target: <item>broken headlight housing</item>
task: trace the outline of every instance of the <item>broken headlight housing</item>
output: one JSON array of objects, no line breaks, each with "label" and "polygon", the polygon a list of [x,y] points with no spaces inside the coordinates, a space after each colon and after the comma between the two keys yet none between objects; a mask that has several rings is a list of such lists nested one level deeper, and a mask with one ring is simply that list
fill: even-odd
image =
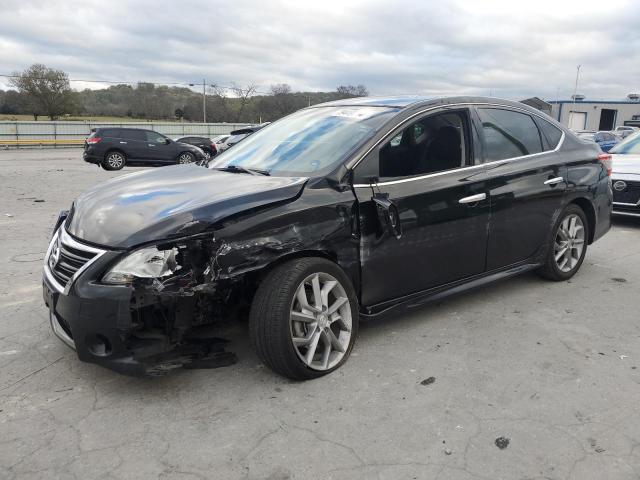
[{"label": "broken headlight housing", "polygon": [[137,250],[127,255],[111,268],[102,278],[102,283],[117,285],[128,285],[132,283],[134,279],[160,279],[171,276],[177,273],[181,268],[176,259],[179,250],[175,247],[161,250],[154,246]]}]

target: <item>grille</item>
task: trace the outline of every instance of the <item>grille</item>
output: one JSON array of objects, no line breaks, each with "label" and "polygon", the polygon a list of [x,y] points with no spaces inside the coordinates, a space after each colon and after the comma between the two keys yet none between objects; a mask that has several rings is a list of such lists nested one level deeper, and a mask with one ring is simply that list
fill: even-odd
[{"label": "grille", "polygon": [[56,282],[64,289],[70,282],[76,273],[85,267],[104,251],[80,243],[75,240],[61,227],[55,235],[45,261],[45,267]]},{"label": "grille", "polygon": [[[624,191],[618,191],[613,188],[613,201],[617,203],[623,203],[636,204],[640,199],[640,182],[626,182],[627,185]],[[612,182],[615,184],[615,180]]]}]

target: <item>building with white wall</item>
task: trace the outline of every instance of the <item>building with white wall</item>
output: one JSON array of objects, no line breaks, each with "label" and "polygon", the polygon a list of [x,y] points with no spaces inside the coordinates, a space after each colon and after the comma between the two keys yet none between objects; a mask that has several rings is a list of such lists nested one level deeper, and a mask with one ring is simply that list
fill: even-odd
[{"label": "building with white wall", "polygon": [[563,124],[574,130],[612,130],[622,125],[640,126],[640,95],[631,94],[624,100],[615,101],[593,100],[577,94],[575,99],[565,100],[552,100],[547,102],[552,105],[551,116]]}]

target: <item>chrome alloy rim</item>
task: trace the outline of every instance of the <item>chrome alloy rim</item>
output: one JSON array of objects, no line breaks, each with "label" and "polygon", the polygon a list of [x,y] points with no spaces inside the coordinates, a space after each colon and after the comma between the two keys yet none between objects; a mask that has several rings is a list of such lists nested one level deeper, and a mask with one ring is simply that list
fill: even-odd
[{"label": "chrome alloy rim", "polygon": [[326,273],[314,273],[303,280],[298,287],[292,302],[290,312],[290,329],[293,346],[298,356],[306,366],[312,369],[322,371],[331,369],[343,359],[350,344],[352,327],[352,320],[350,304],[345,290],[339,282],[332,276]]},{"label": "chrome alloy rim", "polygon": [[111,168],[119,168],[123,165],[124,161],[124,159],[122,155],[118,153],[113,153],[111,154],[110,154],[107,160],[108,163]]},{"label": "chrome alloy rim", "polygon": [[192,161],[192,156],[187,153],[182,153],[179,158],[179,162],[180,164],[184,164],[191,163]]},{"label": "chrome alloy rim", "polygon": [[584,224],[579,216],[575,214],[571,214],[564,218],[559,227],[557,233],[554,246],[554,254],[556,264],[559,270],[566,273],[574,269],[578,263],[584,250],[585,234]]}]

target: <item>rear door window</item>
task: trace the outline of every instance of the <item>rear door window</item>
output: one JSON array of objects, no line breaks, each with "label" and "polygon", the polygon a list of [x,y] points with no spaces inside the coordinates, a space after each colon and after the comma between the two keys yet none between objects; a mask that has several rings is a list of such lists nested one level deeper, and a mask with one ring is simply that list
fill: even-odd
[{"label": "rear door window", "polygon": [[153,131],[145,131],[146,139],[148,142],[155,143],[165,143],[165,138],[163,135]]},{"label": "rear door window", "polygon": [[493,161],[519,157],[542,152],[542,145],[540,133],[531,115],[510,110],[493,108],[479,108],[478,113],[482,123],[486,161]]},{"label": "rear door window", "polygon": [[122,129],[121,132],[121,138],[128,140],[133,140],[144,141],[145,139],[143,131],[139,130],[129,129]]}]

